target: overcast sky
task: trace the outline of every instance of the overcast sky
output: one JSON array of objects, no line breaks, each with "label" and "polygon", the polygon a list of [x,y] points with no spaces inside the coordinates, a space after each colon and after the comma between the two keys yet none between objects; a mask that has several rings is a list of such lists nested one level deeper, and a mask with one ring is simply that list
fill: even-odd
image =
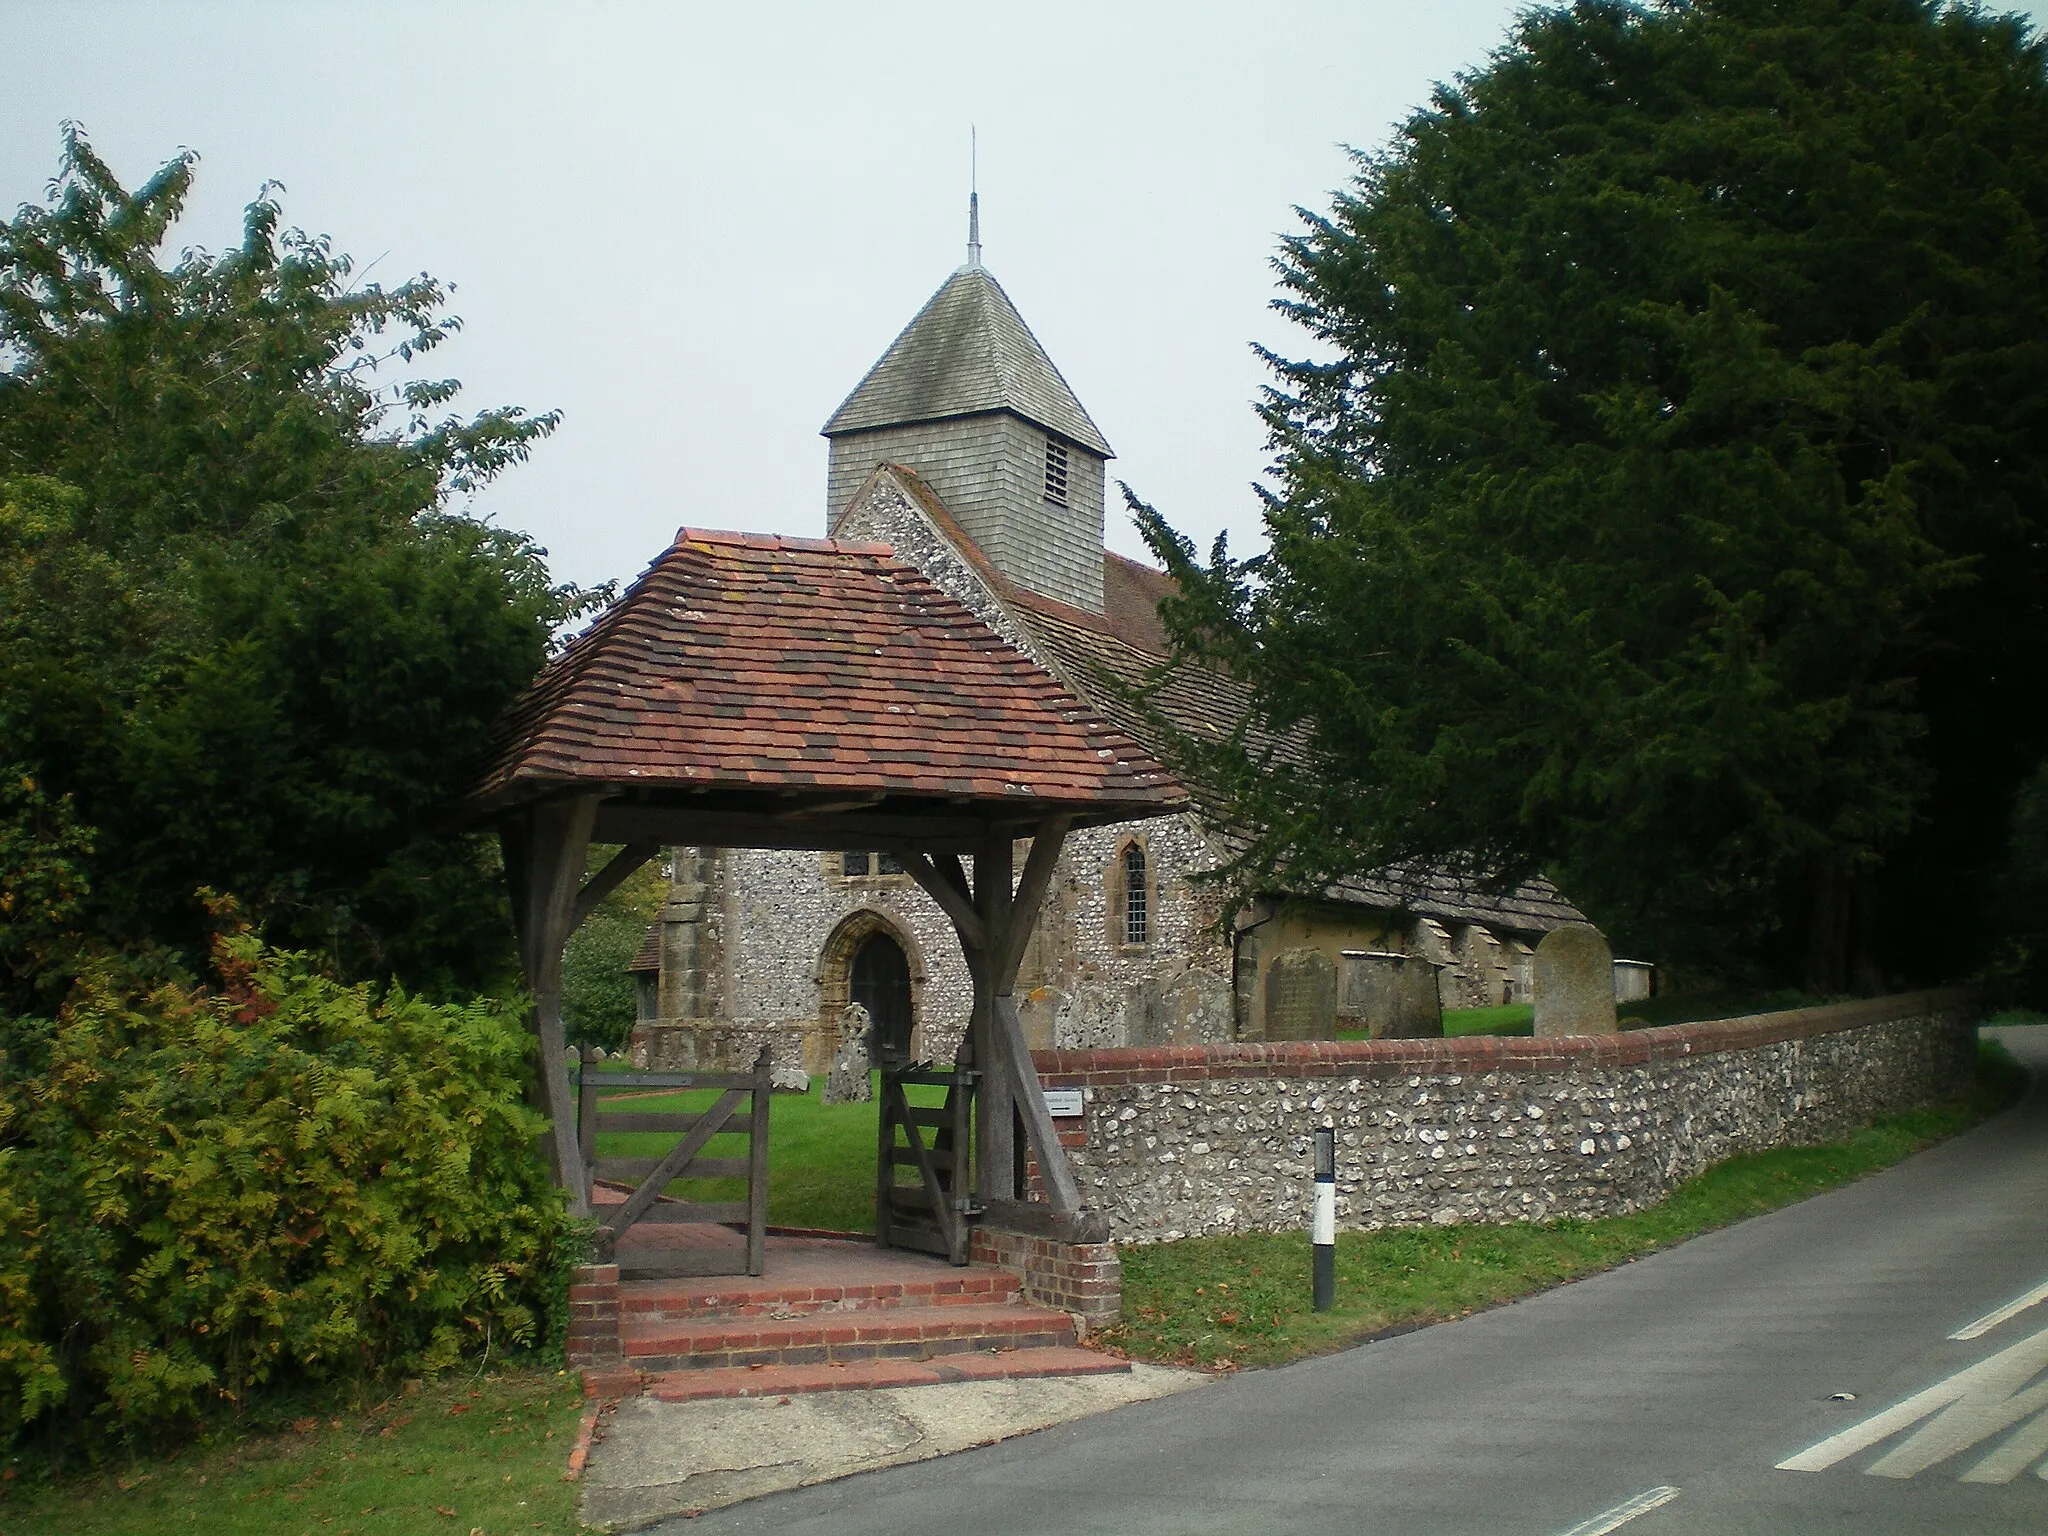
[{"label": "overcast sky", "polygon": [[[266,179],[282,182],[287,222],[331,237],[389,283],[424,270],[452,283],[466,332],[437,355],[436,374],[460,377],[469,409],[507,402],[566,413],[559,433],[479,498],[473,511],[535,535],[559,577],[587,583],[636,574],[685,525],[821,533],[826,449],[817,428],[964,254],[969,124],[978,124],[985,258],[1117,451],[1111,470],[1205,545],[1219,528],[1255,544],[1263,435],[1249,405],[1265,378],[1250,343],[1297,350],[1297,336],[1273,313],[1271,257],[1297,206],[1322,207],[1348,173],[1342,144],[1377,147],[1438,81],[1484,61],[1519,7],[1510,0],[1292,0],[1285,4],[669,3],[665,4],[79,3],[75,0],[0,0],[0,207],[40,199],[57,162],[59,121],[75,118],[131,186],[184,145],[201,154],[197,195],[178,244],[231,244],[244,206]],[[1109,544],[1143,553],[1113,493]]]}]

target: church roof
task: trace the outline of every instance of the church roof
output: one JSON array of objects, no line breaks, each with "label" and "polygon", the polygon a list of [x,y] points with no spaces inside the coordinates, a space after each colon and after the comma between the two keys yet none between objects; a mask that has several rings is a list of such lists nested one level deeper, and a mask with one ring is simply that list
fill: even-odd
[{"label": "church roof", "polygon": [[659,922],[649,924],[641,945],[625,968],[627,974],[651,974],[658,975],[661,967],[661,926]]},{"label": "church roof", "polygon": [[540,675],[506,720],[496,760],[473,798],[486,813],[573,786],[758,793],[822,790],[1043,815],[1065,809],[1096,819],[1157,814],[1184,804],[1184,793],[1156,759],[884,544],[686,529],[627,593]]},{"label": "church roof", "polygon": [[1008,411],[1107,458],[1114,456],[1110,446],[996,280],[985,268],[970,264],[957,270],[921,309],[823,427],[823,435],[833,437],[872,429],[977,414]]},{"label": "church roof", "polygon": [[[1158,727],[1132,696],[1150,689],[1149,705],[1177,731],[1196,737],[1225,737],[1249,715],[1251,699],[1239,683],[1212,667],[1185,665],[1161,672],[1170,650],[1157,607],[1175,588],[1169,574],[1105,550],[1104,612],[1093,614],[1023,588],[996,569],[921,477],[903,465],[886,465],[876,473],[890,476],[970,565],[1036,651],[1121,732],[1142,744]],[[1511,932],[1540,932],[1588,920],[1548,879],[1539,875],[1507,891],[1494,891],[1461,874],[1415,862],[1336,880],[1318,894],[1330,899],[1461,922],[1481,922]],[[1253,726],[1247,740],[1254,750],[1271,749],[1283,757],[1299,756],[1307,744],[1273,737]],[[1212,828],[1227,843],[1231,833]]]}]

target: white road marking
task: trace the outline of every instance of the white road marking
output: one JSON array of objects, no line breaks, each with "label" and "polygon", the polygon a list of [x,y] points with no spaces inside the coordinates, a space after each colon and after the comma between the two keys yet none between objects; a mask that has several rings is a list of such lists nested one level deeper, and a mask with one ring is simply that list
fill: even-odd
[{"label": "white road marking", "polygon": [[[1780,1470],[1821,1471],[1921,1421],[1930,1420],[1913,1435],[1867,1469],[1874,1475],[1906,1478],[2004,1430],[2021,1419],[2048,1408],[2048,1385],[2018,1390],[2048,1365],[2048,1329],[2043,1330],[1776,1465]],[[1971,1469],[1970,1481],[2007,1480],[2025,1465],[2024,1461],[2000,1478],[1990,1476],[2010,1459],[2000,1450]],[[2032,1438],[2032,1426],[2017,1440]]]},{"label": "white road marking", "polygon": [[2048,1280],[1949,1336],[1952,1341],[1970,1341],[1983,1336],[2014,1316],[2048,1299]]},{"label": "white road marking", "polygon": [[1606,1536],[1638,1517],[1671,1502],[1679,1496],[1680,1490],[1672,1486],[1660,1486],[1649,1490],[1571,1527],[1559,1536]]}]

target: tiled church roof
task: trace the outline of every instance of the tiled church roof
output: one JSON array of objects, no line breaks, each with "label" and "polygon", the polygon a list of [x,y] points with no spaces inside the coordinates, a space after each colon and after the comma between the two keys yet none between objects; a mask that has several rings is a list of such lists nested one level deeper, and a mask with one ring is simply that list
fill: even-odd
[{"label": "tiled church roof", "polygon": [[1150,755],[884,545],[685,529],[631,589],[537,679],[507,722],[498,757],[473,799],[481,810],[513,803],[550,784],[599,783],[640,788],[833,789],[893,795],[990,798],[1037,806],[1068,805],[1150,814],[1181,804],[1184,792]]},{"label": "tiled church roof", "polygon": [[625,968],[627,974],[649,974],[658,975],[661,967],[661,924],[657,922],[649,924],[641,945]]},{"label": "tiled church roof", "polygon": [[983,268],[972,266],[959,268],[910,322],[821,430],[828,437],[888,426],[1000,411],[1013,412],[1104,457],[1113,457],[1111,448],[996,280]]},{"label": "tiled church roof", "polygon": [[[1168,649],[1157,606],[1174,589],[1170,575],[1105,550],[1105,612],[1096,615],[1018,586],[995,568],[916,472],[898,464],[884,467],[963,556],[1044,656],[1125,734],[1142,743],[1154,728],[1142,711],[1126,703],[1122,692],[1151,682]],[[1491,893],[1459,875],[1425,866],[1406,864],[1335,882],[1322,893],[1333,899],[1528,932],[1538,932],[1587,920],[1548,879],[1539,876],[1507,892]],[[1214,668],[1181,666],[1151,696],[1152,705],[1176,729],[1194,736],[1226,737],[1245,718],[1250,702],[1242,687]],[[1272,743],[1272,738],[1253,735],[1249,743],[1255,750]]]}]

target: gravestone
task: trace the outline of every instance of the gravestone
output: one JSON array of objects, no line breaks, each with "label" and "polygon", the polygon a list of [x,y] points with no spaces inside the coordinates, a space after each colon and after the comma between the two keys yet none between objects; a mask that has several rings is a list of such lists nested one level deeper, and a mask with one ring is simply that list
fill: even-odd
[{"label": "gravestone", "polygon": [[1388,952],[1345,951],[1343,955],[1342,983],[1339,1012],[1347,1023],[1366,1029],[1371,1039],[1442,1037],[1443,1025],[1438,966],[1422,956]]},{"label": "gravestone", "polygon": [[1613,959],[1607,940],[1592,925],[1576,924],[1553,930],[1536,946],[1534,962],[1534,1033],[1538,1036],[1594,1035],[1617,1031]]},{"label": "gravestone", "polygon": [[852,1003],[842,1011],[838,1024],[838,1044],[822,1095],[823,1103],[830,1104],[871,1101],[872,1095],[870,1044],[872,1033],[872,1022],[867,1009],[859,1003]]},{"label": "gravestone", "polygon": [[1335,1038],[1337,991],[1336,965],[1321,951],[1307,946],[1280,952],[1268,970],[1266,982],[1266,1040],[1325,1040]]}]

